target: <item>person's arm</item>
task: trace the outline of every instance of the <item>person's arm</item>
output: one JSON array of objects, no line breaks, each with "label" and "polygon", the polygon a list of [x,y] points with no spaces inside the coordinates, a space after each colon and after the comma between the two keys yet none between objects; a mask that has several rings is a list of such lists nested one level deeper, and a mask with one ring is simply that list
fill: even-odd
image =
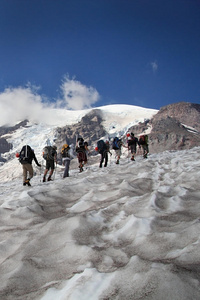
[{"label": "person's arm", "polygon": [[122,146],[126,148],[130,148],[129,147],[127,142],[127,146],[123,143],[122,142]]},{"label": "person's arm", "polygon": [[41,164],[39,164],[36,157],[34,153],[33,154],[33,158],[35,162],[37,165],[37,166],[41,167]]}]

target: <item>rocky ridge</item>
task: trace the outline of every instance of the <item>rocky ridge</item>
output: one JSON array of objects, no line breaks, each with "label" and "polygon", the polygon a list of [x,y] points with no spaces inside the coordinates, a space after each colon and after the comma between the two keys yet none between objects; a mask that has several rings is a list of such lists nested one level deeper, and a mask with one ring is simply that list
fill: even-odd
[{"label": "rocky ridge", "polygon": [[[153,118],[128,129],[131,131],[137,136],[144,133],[148,133],[149,139],[150,153],[156,153],[168,150],[178,150],[189,149],[200,145],[200,105],[189,103],[181,102],[162,107],[159,111]],[[57,142],[59,146],[66,141],[70,144],[74,144],[77,135],[84,137],[84,139],[88,141],[89,145],[96,144],[97,140],[104,136],[109,136],[109,134],[102,125],[103,117],[101,111],[97,109],[93,109],[90,113],[83,117],[79,123],[61,128],[58,129],[57,134]]]},{"label": "rocky ridge", "polygon": [[14,126],[7,126],[9,127],[4,126],[0,127],[0,162],[5,162],[5,159],[1,157],[1,154],[8,152],[11,148],[12,150],[12,144],[7,142],[6,138],[2,136],[7,135],[13,132],[19,128],[21,127],[25,127],[27,125],[28,121],[29,120],[25,120],[19,123]]},{"label": "rocky ridge", "polygon": [[[144,133],[147,133],[149,137],[149,143],[150,153],[156,153],[168,150],[178,150],[189,149],[200,145],[200,104],[195,104],[183,102],[172,104],[163,107],[149,120],[131,127],[129,131],[133,131],[136,137]],[[55,141],[59,150],[63,143],[75,144],[77,136],[82,136],[94,150],[97,141],[101,138],[109,135],[103,125],[104,117],[100,109],[93,109],[81,119],[81,121],[75,124],[57,128],[55,136]],[[0,153],[4,153],[12,147],[2,135],[8,134],[13,131],[16,130],[22,126],[27,126],[27,119],[13,127],[0,127]],[[91,154],[95,154],[97,153],[93,150]]]},{"label": "rocky ridge", "polygon": [[189,103],[181,102],[162,107],[159,111],[152,119],[144,123],[140,123],[136,126],[131,127],[130,130],[134,132],[136,135],[148,132],[149,128],[151,128],[151,131],[149,135],[149,141],[150,149],[151,153],[156,153],[167,150],[177,150],[190,149],[196,146],[200,146],[200,105]]}]

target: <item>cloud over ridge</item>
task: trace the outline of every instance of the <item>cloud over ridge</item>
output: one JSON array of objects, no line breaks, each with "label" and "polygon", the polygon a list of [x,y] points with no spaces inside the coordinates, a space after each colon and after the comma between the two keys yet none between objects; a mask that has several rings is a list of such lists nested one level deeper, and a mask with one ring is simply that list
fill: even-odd
[{"label": "cloud over ridge", "polygon": [[51,123],[51,121],[54,117],[55,111],[59,109],[78,110],[83,110],[89,108],[99,100],[100,96],[96,89],[92,87],[88,87],[84,85],[80,82],[74,79],[70,79],[69,76],[66,76],[63,81],[61,86],[60,86],[62,97],[57,99],[53,102],[47,100],[45,96],[41,96],[39,93],[39,88],[32,86],[29,84],[24,87],[10,87],[5,89],[0,95],[0,126],[9,125],[13,125],[25,119],[27,119],[33,122],[42,122]]},{"label": "cloud over ridge", "polygon": [[63,95],[63,100],[60,101],[59,106],[61,105],[68,109],[79,110],[85,109],[89,108],[99,100],[99,94],[96,89],[92,87],[88,87],[84,85],[80,82],[75,80],[76,79],[70,79],[69,76],[66,76],[61,86],[61,90]]}]

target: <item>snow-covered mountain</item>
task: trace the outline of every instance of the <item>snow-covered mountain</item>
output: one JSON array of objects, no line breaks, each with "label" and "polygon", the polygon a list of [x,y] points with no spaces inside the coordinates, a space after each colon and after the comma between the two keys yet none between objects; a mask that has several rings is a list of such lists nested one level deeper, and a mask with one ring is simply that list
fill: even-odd
[{"label": "snow-covered mountain", "polygon": [[[51,143],[58,142],[64,132],[75,136],[82,127],[88,135],[87,128],[97,130],[89,133],[96,139],[101,132],[106,135],[124,134],[128,128],[136,126],[139,133],[143,127],[150,132],[151,128],[147,120],[156,115],[158,111],[128,106],[112,106],[96,109],[94,115],[92,111],[69,112],[56,110],[55,119],[51,119],[51,124],[29,122],[14,130],[5,131],[3,136],[12,146],[9,152],[3,154],[7,162],[2,164],[0,170],[0,299],[5,300],[122,300],[138,299],[153,300],[200,300],[200,266],[200,222],[199,218],[200,206],[200,147],[195,147],[189,150],[157,153],[150,155],[145,161],[139,149],[135,162],[131,161],[125,147],[119,165],[115,164],[115,154],[113,150],[106,168],[99,169],[99,155],[89,156],[87,168],[80,174],[78,170],[78,163],[76,158],[70,163],[70,177],[63,179],[63,166],[57,166],[54,181],[43,183],[44,163],[41,154],[47,140]],[[37,158],[42,164],[41,170],[33,163],[35,175],[31,181],[32,187],[22,186],[22,167],[14,155],[27,142],[34,148]]]},{"label": "snow-covered mountain", "polygon": [[[0,161],[9,159],[13,156],[11,149],[16,150],[12,143],[16,143],[15,135],[17,135],[17,141],[18,147],[27,142],[32,143],[32,147],[41,154],[41,144],[45,143],[48,138],[52,144],[55,140],[59,148],[66,141],[70,144],[74,144],[76,139],[77,135],[82,135],[89,143],[93,147],[97,140],[102,137],[109,138],[115,135],[123,135],[128,129],[132,130],[137,137],[142,133],[149,133],[149,142],[151,153],[155,153],[167,150],[176,150],[189,149],[200,144],[200,104],[181,102],[162,107],[159,111],[130,105],[112,105],[80,111],[71,111],[63,109],[55,109],[47,108],[40,112],[39,115],[33,114],[28,123],[24,121],[14,126],[8,127],[0,127],[0,153],[4,155],[2,159],[0,155]],[[38,146],[38,139],[41,139],[41,143]],[[20,133],[22,136],[20,139]]]},{"label": "snow-covered mountain", "polygon": [[[19,166],[15,158],[15,153],[21,149],[24,144],[29,144],[35,151],[37,157],[41,160],[41,154],[43,148],[47,142],[51,144],[56,143],[59,152],[64,142],[74,146],[77,136],[82,136],[89,144],[92,155],[98,154],[94,150],[97,140],[102,139],[109,139],[116,135],[121,137],[126,135],[127,130],[131,130],[137,136],[144,133],[149,135],[149,143],[150,153],[156,153],[168,150],[178,150],[189,149],[200,145],[200,105],[182,102],[176,104],[172,104],[157,110],[128,105],[112,105],[79,111],[71,111],[64,109],[54,109],[48,108],[48,111],[45,110],[45,118],[35,116],[28,121],[24,121],[12,127],[0,127],[0,153],[1,151],[0,161],[3,166],[1,169],[1,180],[7,180],[8,169],[13,169],[12,165],[15,164],[15,171]],[[13,176],[19,172],[13,171]],[[3,165],[4,161],[8,163]],[[49,115],[49,120],[46,116]]]},{"label": "snow-covered mountain", "polygon": [[[52,119],[39,123],[27,122],[25,126],[22,126],[13,131],[12,129],[7,133],[1,136],[10,146],[8,151],[2,154],[2,158],[8,162],[1,167],[0,181],[7,180],[7,174],[9,169],[13,169],[12,173],[15,178],[19,172],[19,164],[15,156],[16,152],[20,151],[23,145],[28,144],[33,148],[37,157],[41,160],[42,150],[47,143],[53,144],[57,142],[58,134],[57,128],[72,126],[79,123],[83,117],[91,113],[93,110],[73,111],[57,109],[58,110],[52,109],[50,115]],[[129,127],[149,119],[158,112],[156,110],[128,105],[111,105],[97,108],[94,110],[99,112],[100,112],[103,120],[102,125],[104,126],[106,134],[111,136],[114,135],[124,134]],[[75,142],[77,134],[84,137],[88,142],[92,133],[90,129],[87,137],[85,136],[81,129],[82,125],[80,125],[80,129],[73,132],[72,138],[69,142],[70,144]],[[65,131],[63,139],[58,144],[58,151],[60,150],[62,144],[68,136]],[[99,124],[95,124],[95,130],[98,130]],[[90,143],[90,149],[95,147]],[[103,136],[99,136],[101,139]]]}]

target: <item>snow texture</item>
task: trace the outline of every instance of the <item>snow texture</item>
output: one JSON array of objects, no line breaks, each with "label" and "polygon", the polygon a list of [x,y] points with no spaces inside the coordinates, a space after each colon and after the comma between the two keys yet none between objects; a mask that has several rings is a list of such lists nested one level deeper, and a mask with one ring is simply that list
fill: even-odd
[{"label": "snow texture", "polygon": [[31,181],[32,187],[22,187],[22,170],[20,164],[5,164],[1,167],[0,200],[0,300],[110,300],[114,299],[121,300],[139,299],[156,300],[196,300],[200,298],[200,159],[200,147],[189,150],[150,155],[148,159],[143,159],[140,152],[135,162],[130,161],[125,152],[117,166],[114,153],[109,160],[108,168],[99,169],[98,155],[96,164],[91,165],[89,157],[88,165],[82,173],[78,173],[78,168],[70,169],[70,177],[62,179],[63,169],[57,167],[54,182],[41,183],[42,175],[38,170]]}]

